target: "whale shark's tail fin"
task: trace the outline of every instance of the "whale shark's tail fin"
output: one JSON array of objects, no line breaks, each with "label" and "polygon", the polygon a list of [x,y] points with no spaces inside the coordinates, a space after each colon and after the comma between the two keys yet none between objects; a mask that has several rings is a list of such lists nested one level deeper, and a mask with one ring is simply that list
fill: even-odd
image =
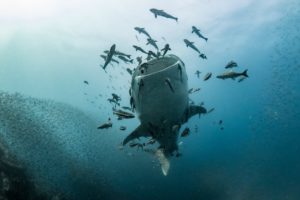
[{"label": "whale shark's tail fin", "polygon": [[144,151],[149,153],[155,156],[158,160],[160,164],[162,172],[164,176],[167,176],[170,168],[170,162],[168,156],[166,156],[166,155],[163,148],[158,148],[157,150],[151,149],[146,149],[148,148],[144,149]]},{"label": "whale shark's tail fin", "polygon": [[156,150],[155,155],[157,158],[161,166],[162,174],[163,172],[164,176],[167,176],[170,168],[170,162],[168,158],[166,156],[163,149],[160,148]]}]

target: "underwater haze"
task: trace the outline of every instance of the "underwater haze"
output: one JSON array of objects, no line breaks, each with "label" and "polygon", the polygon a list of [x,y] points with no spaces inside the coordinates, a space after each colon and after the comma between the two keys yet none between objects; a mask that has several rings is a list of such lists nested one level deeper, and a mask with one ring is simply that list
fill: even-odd
[{"label": "underwater haze", "polygon": [[[68,199],[72,200],[123,199],[134,200],[145,199],[262,200],[300,200],[300,195],[300,7],[300,0],[230,0],[226,1],[216,0],[138,0],[107,1],[99,0],[41,0],[12,0],[0,2],[0,199]],[[189,104],[206,107],[207,113],[194,116],[180,126],[177,144],[180,150],[169,157],[170,169],[166,177],[162,171],[162,162],[151,152],[160,148],[157,141],[153,146],[149,137],[137,139],[126,145],[122,145],[123,140],[140,124],[139,113],[133,109],[131,98],[132,75],[143,66],[136,58],[142,55],[142,64],[163,59],[163,49],[167,43],[171,46],[165,57],[176,55],[183,61],[188,79]],[[245,69],[249,78],[242,74],[224,79],[217,76],[243,72]],[[170,79],[166,78],[161,87],[166,87],[175,92]],[[136,51],[133,45],[154,53],[151,58],[147,53]],[[157,49],[147,42],[148,34],[156,41]],[[165,12],[165,16],[151,12],[152,7]],[[121,58],[116,55],[117,50],[131,56]],[[199,52],[187,45],[184,39],[190,40]],[[231,60],[238,65],[229,69],[225,68]],[[193,26],[197,27],[202,37],[191,31]],[[165,108],[155,106],[152,113],[157,113]],[[135,27],[145,28],[147,34],[138,32]],[[209,73],[213,74],[207,81],[203,78]],[[163,97],[158,95],[151,97],[154,101]],[[187,127],[190,131],[187,135],[181,134]],[[109,60],[109,53],[118,63]],[[126,113],[116,113],[120,108]],[[135,114],[133,119],[126,114]],[[111,95],[116,93],[120,100]],[[100,55],[108,56],[104,60]],[[112,48],[115,43],[116,52]],[[196,71],[202,72],[197,76]]]}]

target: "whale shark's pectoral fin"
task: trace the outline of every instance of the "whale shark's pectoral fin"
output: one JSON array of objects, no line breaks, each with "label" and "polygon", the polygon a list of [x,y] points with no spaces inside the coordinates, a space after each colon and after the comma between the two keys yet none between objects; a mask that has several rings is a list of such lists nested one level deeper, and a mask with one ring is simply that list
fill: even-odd
[{"label": "whale shark's pectoral fin", "polygon": [[189,109],[188,114],[189,112],[188,118],[189,118],[197,114],[203,114],[207,113],[206,107],[205,109],[203,106],[191,105],[190,105],[188,109]]},{"label": "whale shark's pectoral fin", "polygon": [[203,106],[191,105],[187,108],[187,109],[185,113],[185,115],[183,119],[183,122],[187,122],[188,120],[188,119],[197,114],[203,114],[207,113],[206,107],[205,109]]},{"label": "whale shark's pectoral fin", "polygon": [[132,140],[136,139],[140,137],[146,137],[150,136],[150,135],[146,129],[141,125],[139,126],[130,134],[124,139],[123,144],[124,145],[125,145]]}]

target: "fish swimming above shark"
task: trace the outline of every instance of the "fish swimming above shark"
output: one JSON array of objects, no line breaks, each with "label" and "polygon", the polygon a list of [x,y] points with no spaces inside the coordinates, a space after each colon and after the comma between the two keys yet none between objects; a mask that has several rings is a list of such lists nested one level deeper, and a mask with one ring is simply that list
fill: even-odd
[{"label": "fish swimming above shark", "polygon": [[228,62],[225,67],[226,69],[233,68],[238,66],[236,62],[232,60],[233,61]]},{"label": "fish swimming above shark", "polygon": [[199,78],[201,73],[199,70],[196,70],[195,74],[197,75],[197,78]]},{"label": "fish swimming above shark", "polygon": [[116,46],[117,45],[113,44],[110,49],[107,55],[107,57],[104,65],[103,66],[104,71],[109,63],[110,63],[115,52]]},{"label": "fish swimming above shark", "polygon": [[194,33],[199,37],[203,39],[207,42],[208,38],[203,36],[200,32],[200,29],[199,29],[194,26],[192,26],[192,33]]},{"label": "fish swimming above shark", "polygon": [[198,48],[194,45],[194,42],[192,42],[186,39],[184,39],[184,41],[187,47],[189,47],[196,51],[200,54],[201,54],[201,53]]},{"label": "fish swimming above shark", "polygon": [[247,69],[245,70],[244,71],[240,73],[238,72],[234,72],[232,71],[226,72],[220,75],[216,76],[217,78],[225,80],[224,79],[232,78],[230,79],[236,80],[234,79],[241,76],[244,77],[242,76],[247,77],[248,77],[247,71],[248,71]]},{"label": "fish swimming above shark", "polygon": [[118,54],[118,58],[126,63],[131,62],[129,63],[133,63],[133,59],[127,59],[126,57],[119,55]]},{"label": "fish swimming above shark", "polygon": [[163,10],[159,10],[159,9],[152,8],[151,10],[150,8],[150,13],[151,11],[154,15],[156,19],[158,17],[156,16],[161,16],[167,18],[173,19],[176,20],[177,23],[178,19],[178,18],[171,15],[167,13]]},{"label": "fish swimming above shark", "polygon": [[[131,57],[131,55],[127,54],[124,53],[119,51],[115,50],[114,55],[118,56],[121,55],[119,56],[124,56],[128,58],[129,60]],[[107,50],[106,50],[103,52],[107,54],[110,52]]]},{"label": "fish swimming above shark", "polygon": [[143,57],[139,56],[135,59],[138,61],[138,65],[140,65],[142,62],[142,58]]},{"label": "fish swimming above shark", "polygon": [[162,56],[164,57],[168,51],[172,50],[171,49],[169,44],[166,44],[163,49],[160,50],[163,51],[163,55]]},{"label": "fish swimming above shark", "polygon": [[145,35],[149,38],[151,38],[150,34],[144,29],[146,28],[136,27],[133,29],[136,30],[140,35],[141,33]]},{"label": "fish swimming above shark", "polygon": [[207,59],[207,56],[204,54],[202,53],[198,56],[203,59]]},{"label": "fish swimming above shark", "polygon": [[157,41],[151,38],[147,38],[147,42],[146,45],[150,44],[151,45],[157,50],[158,50],[158,47],[156,43]]},{"label": "fish swimming above shark", "polygon": [[139,51],[145,54],[148,54],[145,50],[138,46],[134,45],[133,44],[133,48],[137,51]]},{"label": "fish swimming above shark", "polygon": [[151,56],[155,57],[156,58],[160,57],[152,51],[150,51],[152,50],[148,51],[148,55]]},{"label": "fish swimming above shark", "polygon": [[[107,56],[106,55],[100,55],[100,57],[104,59],[105,62],[107,58]],[[118,61],[113,58],[112,57],[111,61],[116,63],[119,64],[119,61]]]},{"label": "fish swimming above shark", "polygon": [[170,166],[170,159],[174,152],[178,154],[179,149],[178,148],[177,141],[181,125],[187,122],[193,115],[206,113],[206,109],[204,107],[196,105],[189,105],[187,76],[184,63],[175,55],[168,55],[157,59],[153,59],[137,67],[132,76],[132,79],[130,91],[130,104],[135,110],[141,124],[130,134],[124,139],[123,144],[124,145],[140,137],[150,137],[159,143],[159,147],[152,153],[159,160],[163,174],[167,176]]}]

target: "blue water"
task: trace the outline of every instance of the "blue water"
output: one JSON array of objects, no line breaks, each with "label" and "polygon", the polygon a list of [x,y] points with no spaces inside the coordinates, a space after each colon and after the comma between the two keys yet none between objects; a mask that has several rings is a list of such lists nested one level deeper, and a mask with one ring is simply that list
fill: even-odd
[{"label": "blue water", "polygon": [[[300,2],[295,0],[258,1],[250,0],[242,2],[231,0],[227,2],[195,1],[118,1],[104,2],[90,1],[78,1],[73,4],[67,1],[39,4],[33,0],[24,5],[17,1],[10,3],[0,3],[7,11],[0,14],[1,27],[0,42],[0,138],[16,156],[42,191],[61,195],[68,199],[191,199],[220,200],[251,199],[300,200],[300,138],[299,134],[300,104]],[[125,69],[136,67],[137,63],[132,64],[108,65],[106,74],[99,65],[105,63],[98,55],[115,43],[118,50],[131,54],[133,58],[140,55],[131,46],[137,45],[147,49],[145,37],[134,30],[135,26],[144,27],[157,40],[160,49],[168,42],[172,48],[171,53],[180,57],[185,63],[188,76],[189,87],[201,88],[200,92],[190,94],[190,98],[197,103],[203,102],[206,109],[215,108],[213,112],[206,115],[193,117],[180,128],[190,127],[191,133],[187,138],[179,138],[181,157],[171,159],[171,168],[168,176],[163,176],[158,161],[148,153],[132,148],[119,149],[119,145],[128,134],[139,125],[138,118],[118,121],[112,113],[111,105],[107,100],[114,92],[122,97],[121,106],[129,106],[129,90],[131,78]],[[235,71],[248,70],[249,78],[239,83],[235,80],[221,80],[214,77],[224,71],[224,67],[232,59],[240,65]],[[178,18],[178,24],[173,20],[159,17],[155,19],[149,8],[162,8]],[[207,60],[200,59],[196,52],[184,45],[185,38],[195,42],[196,46],[207,55]],[[207,42],[190,33],[192,24],[200,27],[202,33],[209,38]],[[114,127],[106,130],[97,130],[97,126],[106,121],[111,116]],[[207,81],[203,81],[203,77],[209,71],[214,75]],[[197,69],[201,71],[200,80],[194,74]],[[122,124],[128,128],[125,132],[118,130]],[[83,84],[84,79],[89,81],[89,85]],[[219,120],[223,120],[223,124],[219,126]]]}]

